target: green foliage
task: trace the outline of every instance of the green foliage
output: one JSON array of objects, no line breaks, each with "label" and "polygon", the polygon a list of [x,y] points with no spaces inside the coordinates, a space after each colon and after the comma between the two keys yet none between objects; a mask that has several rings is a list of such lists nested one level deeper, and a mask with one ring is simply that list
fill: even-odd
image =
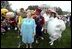
[{"label": "green foliage", "polygon": [[53,7],[55,8],[57,13],[60,15],[64,14],[63,13],[62,9],[59,7]]},{"label": "green foliage", "polygon": [[1,8],[5,8],[9,10],[9,11],[13,11],[10,6],[10,5],[8,1],[1,1]]},{"label": "green foliage", "polygon": [[28,6],[28,8],[26,9],[34,10],[39,6],[36,5],[34,6]]}]

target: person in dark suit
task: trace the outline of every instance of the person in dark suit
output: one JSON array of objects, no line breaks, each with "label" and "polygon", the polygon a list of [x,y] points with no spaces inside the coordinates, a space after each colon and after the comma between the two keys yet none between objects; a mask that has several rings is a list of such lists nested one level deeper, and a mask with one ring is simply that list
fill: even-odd
[{"label": "person in dark suit", "polygon": [[[44,18],[45,17],[41,16],[40,12],[41,14],[41,9],[38,9],[38,7],[35,11],[35,16],[33,18],[35,19],[36,27],[36,39],[40,37],[41,39],[45,39],[43,37],[43,33],[42,28],[44,24]],[[38,43],[37,39],[36,42],[37,43]]]}]

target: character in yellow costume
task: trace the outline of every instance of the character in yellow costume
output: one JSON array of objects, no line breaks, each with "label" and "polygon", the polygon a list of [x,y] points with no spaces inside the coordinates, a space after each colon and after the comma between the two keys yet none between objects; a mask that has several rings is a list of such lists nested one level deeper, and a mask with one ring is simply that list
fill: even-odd
[{"label": "character in yellow costume", "polygon": [[21,22],[23,18],[21,17],[23,16],[18,16],[18,26],[20,29]]},{"label": "character in yellow costume", "polygon": [[[17,12],[18,19],[17,17],[18,21],[17,19],[18,23],[17,22],[18,30],[18,37],[16,38],[20,38],[19,34],[20,35],[21,35],[20,31],[21,25],[23,18],[27,17],[26,16],[26,12],[22,9],[24,8],[21,8],[20,11]],[[18,48],[19,48],[21,44],[21,39],[18,46]]]},{"label": "character in yellow costume", "polygon": [[20,29],[21,22],[23,18],[26,18],[26,13],[22,7],[18,13],[18,26]]}]

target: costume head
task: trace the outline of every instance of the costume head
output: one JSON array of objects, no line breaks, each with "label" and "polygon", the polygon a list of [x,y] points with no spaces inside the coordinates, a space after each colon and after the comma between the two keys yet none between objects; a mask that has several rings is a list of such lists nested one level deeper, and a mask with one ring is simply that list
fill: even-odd
[{"label": "costume head", "polygon": [[14,18],[14,13],[13,12],[9,12],[7,13],[6,14],[6,18],[10,18],[8,19],[13,18]]},{"label": "costume head", "polygon": [[1,14],[4,18],[5,17],[7,12],[8,12],[8,10],[4,8],[1,9]]}]

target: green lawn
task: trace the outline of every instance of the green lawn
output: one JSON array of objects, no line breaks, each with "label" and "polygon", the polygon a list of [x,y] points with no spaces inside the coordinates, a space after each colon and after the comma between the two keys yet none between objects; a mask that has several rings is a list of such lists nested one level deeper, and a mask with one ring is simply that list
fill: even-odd
[{"label": "green lawn", "polygon": [[[36,48],[71,48],[71,31],[70,27],[65,28],[67,29],[62,33],[62,38],[59,40],[57,40],[55,41],[53,46],[50,46],[49,43],[50,40],[48,39],[49,37],[48,38],[49,35],[48,34],[44,34],[44,38],[46,39],[43,40],[39,39],[39,43],[38,44],[34,43],[33,42],[33,47]],[[1,48],[17,48],[18,43],[19,39],[17,37],[17,31],[11,30],[12,31],[8,31],[4,36],[1,36]],[[21,48],[24,47],[25,49],[25,44],[21,46]]]}]

